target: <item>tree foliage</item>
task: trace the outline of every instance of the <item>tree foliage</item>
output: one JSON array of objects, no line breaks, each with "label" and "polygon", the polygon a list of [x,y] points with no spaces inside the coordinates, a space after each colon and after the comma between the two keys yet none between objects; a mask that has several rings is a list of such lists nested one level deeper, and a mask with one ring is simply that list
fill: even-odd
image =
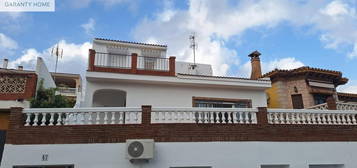
[{"label": "tree foliage", "polygon": [[43,87],[43,80],[41,80],[35,98],[31,100],[31,108],[71,108],[74,106],[75,102],[75,100],[70,99],[64,96],[57,94],[56,93],[57,89],[56,88],[52,88],[46,89]]}]

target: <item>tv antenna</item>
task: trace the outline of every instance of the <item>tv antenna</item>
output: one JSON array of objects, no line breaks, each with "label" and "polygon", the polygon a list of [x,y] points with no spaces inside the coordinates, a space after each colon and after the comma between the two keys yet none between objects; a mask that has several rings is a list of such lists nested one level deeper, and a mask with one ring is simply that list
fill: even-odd
[{"label": "tv antenna", "polygon": [[61,58],[62,60],[63,54],[63,49],[61,49],[59,48],[59,44],[57,44],[57,46],[53,48],[52,47],[51,55],[56,57],[55,68],[55,73],[57,73],[58,60]]},{"label": "tv antenna", "polygon": [[197,44],[195,40],[196,36],[195,38],[195,33],[193,33],[189,36],[190,44],[190,48],[192,48],[194,60],[194,64],[192,65],[191,66],[192,69],[195,69],[196,65],[197,67],[196,63],[195,58],[196,60],[196,54]]}]

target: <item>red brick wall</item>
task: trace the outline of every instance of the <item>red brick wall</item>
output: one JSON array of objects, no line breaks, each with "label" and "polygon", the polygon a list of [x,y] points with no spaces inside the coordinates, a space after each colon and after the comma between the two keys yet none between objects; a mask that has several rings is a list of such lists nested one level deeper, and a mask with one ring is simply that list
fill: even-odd
[{"label": "red brick wall", "polygon": [[25,89],[25,92],[23,93],[0,93],[0,100],[12,100],[23,99],[27,99],[31,98],[35,95],[36,89],[37,79],[37,75],[35,74],[17,74],[15,75],[9,75],[12,76],[19,76],[27,78]]},{"label": "red brick wall", "polygon": [[158,142],[194,142],[217,141],[357,141],[357,126],[339,126],[317,125],[270,125],[266,123],[266,116],[264,120],[265,108],[261,108],[258,117],[259,124],[255,125],[223,124],[150,124],[150,119],[149,107],[143,107],[143,124],[111,125],[91,125],[63,126],[27,127],[23,126],[23,116],[21,112],[21,108],[13,108],[10,117],[10,124],[6,141],[7,144],[64,144],[87,143],[106,143],[125,142],[126,139],[136,139],[151,138]]}]

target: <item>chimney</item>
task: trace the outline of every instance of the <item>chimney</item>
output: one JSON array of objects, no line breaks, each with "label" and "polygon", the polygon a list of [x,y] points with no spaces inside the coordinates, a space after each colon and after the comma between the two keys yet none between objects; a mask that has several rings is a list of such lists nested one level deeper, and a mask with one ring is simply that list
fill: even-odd
[{"label": "chimney", "polygon": [[251,69],[252,67],[251,74],[251,79],[255,80],[258,79],[262,76],[261,67],[260,57],[258,57],[262,54],[257,51],[255,51],[250,54],[247,56],[251,57]]},{"label": "chimney", "polygon": [[23,66],[18,66],[18,70],[23,70]]},{"label": "chimney", "polygon": [[8,59],[4,59],[3,62],[3,68],[6,69],[7,69],[8,63]]}]

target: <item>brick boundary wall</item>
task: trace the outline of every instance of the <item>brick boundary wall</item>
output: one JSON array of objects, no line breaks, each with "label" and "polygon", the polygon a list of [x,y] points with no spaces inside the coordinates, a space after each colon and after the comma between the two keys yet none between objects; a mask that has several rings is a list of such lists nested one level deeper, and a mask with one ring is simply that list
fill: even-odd
[{"label": "brick boundary wall", "polygon": [[115,143],[124,142],[128,139],[153,139],[157,142],[197,142],[220,141],[302,141],[357,141],[357,126],[310,125],[272,125],[267,123],[266,108],[260,108],[257,117],[259,123],[255,125],[251,124],[167,124],[150,124],[151,106],[142,106],[142,124],[112,125],[88,125],[66,126],[24,127],[24,116],[22,113],[22,108],[11,108],[9,128],[6,139],[6,144],[67,144],[90,143]]}]

